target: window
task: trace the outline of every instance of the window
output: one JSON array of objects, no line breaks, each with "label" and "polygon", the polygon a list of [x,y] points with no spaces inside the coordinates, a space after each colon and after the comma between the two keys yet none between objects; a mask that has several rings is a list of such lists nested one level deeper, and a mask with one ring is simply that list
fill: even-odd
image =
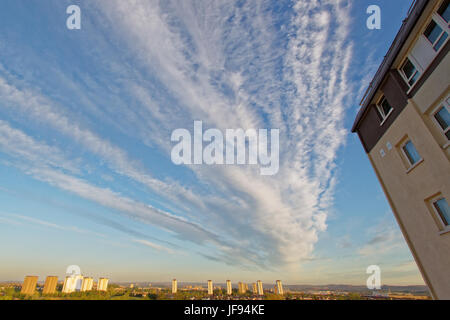
[{"label": "window", "polygon": [[448,140],[450,140],[450,115],[448,106],[444,105],[440,107],[434,115],[434,117],[437,123],[444,133]]},{"label": "window", "polygon": [[388,103],[387,99],[383,96],[380,101],[377,105],[377,108],[381,119],[383,124],[384,121],[390,114],[393,110],[393,107]]},{"label": "window", "polygon": [[414,145],[411,141],[412,140],[408,140],[403,146],[402,149],[408,160],[411,166],[411,167],[418,163],[418,162],[422,160]]},{"label": "window", "polygon": [[448,24],[450,21],[450,8],[449,3],[450,5],[450,0],[445,0],[437,12]]},{"label": "window", "polygon": [[407,58],[403,65],[402,64],[401,70],[409,86],[411,86],[416,82],[420,75],[419,71],[417,69],[413,63],[411,62],[409,58]]},{"label": "window", "polygon": [[433,20],[432,20],[425,31],[424,35],[430,42],[436,52],[440,49],[447,39],[448,38],[448,34]]},{"label": "window", "polygon": [[446,227],[450,226],[450,208],[448,203],[445,198],[439,198],[439,199],[433,202],[433,206],[444,225]]}]

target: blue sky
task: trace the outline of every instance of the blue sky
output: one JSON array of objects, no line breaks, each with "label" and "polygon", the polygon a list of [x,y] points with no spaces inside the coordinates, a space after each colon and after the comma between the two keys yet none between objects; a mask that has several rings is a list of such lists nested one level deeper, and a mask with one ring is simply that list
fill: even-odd
[{"label": "blue sky", "polygon": [[[363,93],[405,17],[411,0],[335,1],[150,1],[2,1],[0,5],[0,244],[1,251],[0,280],[18,280],[27,274],[64,276],[67,265],[79,265],[85,275],[110,277],[114,281],[167,281],[175,277],[182,281],[202,281],[206,279],[244,281],[283,279],[285,283],[334,283],[365,284],[368,265],[380,265],[384,284],[424,284],[357,137],[349,132]],[[192,131],[194,120],[202,120],[205,128],[280,128],[280,170],[275,176],[261,176],[256,166],[176,166],[170,160],[171,132],[179,127]],[[366,7],[378,3],[382,14],[382,30],[366,29]],[[66,29],[66,7],[77,3],[81,9],[81,30]]]}]

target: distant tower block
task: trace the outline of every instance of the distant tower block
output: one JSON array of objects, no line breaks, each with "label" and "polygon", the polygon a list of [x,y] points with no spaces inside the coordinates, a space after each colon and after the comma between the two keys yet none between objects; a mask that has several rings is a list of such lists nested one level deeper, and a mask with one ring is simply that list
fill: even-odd
[{"label": "distant tower block", "polygon": [[249,288],[248,289],[248,285],[246,282],[244,285],[244,291],[247,292]]},{"label": "distant tower block", "polygon": [[239,282],[238,285],[238,290],[239,294],[244,294],[246,292],[245,288],[245,284],[241,282]]},{"label": "distant tower block", "polygon": [[213,295],[213,285],[212,280],[208,280],[208,295]]},{"label": "distant tower block", "polygon": [[172,281],[172,294],[176,294],[177,292],[177,281],[178,280],[174,279]]},{"label": "distant tower block", "polygon": [[75,291],[74,288],[75,288],[74,279],[74,278],[70,276],[66,276],[66,278],[65,278],[62,290],[63,293],[71,293]]},{"label": "distant tower block", "polygon": [[38,276],[26,276],[23,283],[21,290],[21,293],[24,294],[30,295],[34,294],[36,287],[38,279]]},{"label": "distant tower block", "polygon": [[58,280],[58,277],[56,276],[47,276],[46,280],[45,281],[43,292],[43,294],[52,294],[56,293],[56,288]]},{"label": "distant tower block", "polygon": [[82,292],[91,291],[93,288],[93,282],[94,284],[93,278],[88,277],[84,277],[82,281],[81,290]]},{"label": "distant tower block", "polygon": [[277,294],[282,295],[284,294],[283,288],[281,280],[277,280],[276,282]]},{"label": "distant tower block", "polygon": [[83,278],[83,276],[79,275],[75,276],[67,276],[65,279],[62,292],[65,293],[70,293],[81,290]]},{"label": "distant tower block", "polygon": [[253,282],[252,287],[253,291],[252,289],[254,295],[256,295],[258,293],[257,289],[257,285],[258,284],[254,283]]},{"label": "distant tower block", "polygon": [[231,281],[229,280],[226,281],[227,295],[232,295],[232,288]]},{"label": "distant tower block", "polygon": [[262,282],[259,279],[257,282],[257,294],[261,296],[264,295],[263,286]]},{"label": "distant tower block", "polygon": [[108,284],[109,280],[108,278],[99,278],[97,288],[98,291],[107,291]]}]

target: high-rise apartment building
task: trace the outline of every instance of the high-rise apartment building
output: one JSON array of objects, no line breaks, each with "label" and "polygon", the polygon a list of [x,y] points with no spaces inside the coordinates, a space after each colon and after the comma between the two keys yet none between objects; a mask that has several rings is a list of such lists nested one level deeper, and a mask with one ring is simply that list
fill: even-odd
[{"label": "high-rise apartment building", "polygon": [[108,284],[109,280],[108,278],[99,278],[97,288],[98,291],[107,291]]},{"label": "high-rise apartment building", "polygon": [[259,279],[257,282],[257,294],[261,296],[264,295],[263,286],[262,282]]},{"label": "high-rise apartment building", "polygon": [[240,282],[238,282],[238,293],[240,294],[244,294],[245,292],[244,283]]},{"label": "high-rise apartment building", "polygon": [[172,294],[176,294],[177,292],[177,281],[178,280],[174,279],[172,281]]},{"label": "high-rise apartment building", "polygon": [[433,298],[438,299],[450,299],[450,111],[450,58],[448,54],[450,46],[450,15],[449,0],[416,0],[365,95],[352,130],[358,134],[412,254]]},{"label": "high-rise apartment building", "polygon": [[230,280],[228,280],[226,281],[227,295],[232,295],[232,285]]},{"label": "high-rise apartment building", "polygon": [[38,279],[38,276],[26,276],[23,283],[21,290],[21,293],[24,294],[30,295],[34,294],[36,287]]},{"label": "high-rise apartment building", "polygon": [[276,293],[280,295],[283,295],[284,294],[283,287],[281,281],[282,280],[277,280],[276,283]]},{"label": "high-rise apartment building", "polygon": [[83,276],[79,275],[75,275],[77,276],[67,276],[65,279],[62,291],[64,293],[71,293],[76,291],[80,291],[81,289],[82,284],[83,280]]},{"label": "high-rise apartment building", "polygon": [[43,291],[42,293],[45,294],[52,294],[56,293],[56,288],[58,280],[58,277],[56,276],[47,276],[46,280],[45,281]]},{"label": "high-rise apartment building", "polygon": [[212,280],[208,280],[208,295],[213,295],[213,285]]},{"label": "high-rise apartment building", "polygon": [[65,278],[62,290],[63,293],[70,293],[75,291],[75,282],[74,278],[70,276],[66,276],[66,278]]},{"label": "high-rise apartment building", "polygon": [[84,277],[82,281],[81,287],[80,291],[84,292],[89,291],[91,291],[93,288],[94,281],[93,278],[89,277]]},{"label": "high-rise apartment building", "polygon": [[257,295],[258,293],[257,285],[258,284],[254,283],[252,285],[252,291],[254,295]]}]

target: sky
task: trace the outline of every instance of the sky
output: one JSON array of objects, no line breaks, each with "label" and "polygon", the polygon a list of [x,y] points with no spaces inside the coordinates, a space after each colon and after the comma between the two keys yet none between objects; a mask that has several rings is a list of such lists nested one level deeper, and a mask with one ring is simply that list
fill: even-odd
[{"label": "sky", "polygon": [[[78,265],[85,276],[108,277],[113,281],[207,281],[253,281],[275,282],[276,278],[291,284],[366,284],[368,265],[379,265],[383,284],[401,285],[424,284],[358,138],[350,130],[364,92],[387,51],[411,5],[411,0],[308,0],[146,1],[2,0],[0,10],[0,280],[21,280],[27,274],[64,277],[68,265]],[[257,165],[175,165],[171,159],[171,132],[182,127],[192,132],[196,119],[207,129],[279,129],[279,171],[274,175],[261,175]],[[68,30],[66,8],[74,3],[81,8],[81,29]],[[366,8],[374,4],[381,8],[381,30],[368,30]]]}]

